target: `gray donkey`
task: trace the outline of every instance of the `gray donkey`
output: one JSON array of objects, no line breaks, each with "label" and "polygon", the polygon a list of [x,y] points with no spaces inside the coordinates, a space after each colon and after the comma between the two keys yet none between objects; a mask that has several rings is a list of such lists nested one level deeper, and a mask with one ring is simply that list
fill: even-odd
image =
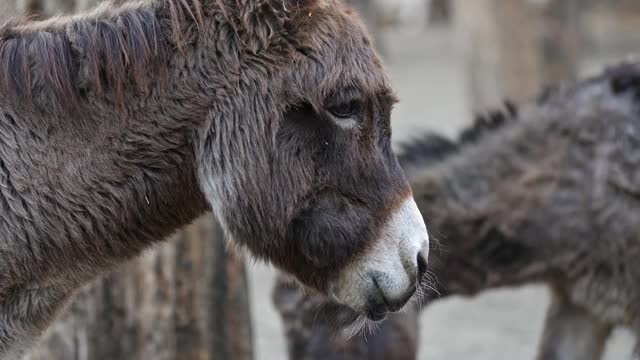
[{"label": "gray donkey", "polygon": [[147,248],[211,208],[235,246],[292,274],[302,283],[352,308],[358,316],[375,320],[401,308],[414,293],[425,270],[428,236],[408,183],[391,149],[389,120],[394,97],[380,61],[356,15],[338,1],[325,0],[145,0],[116,5],[108,3],[90,13],[36,22],[13,20],[0,28],[0,219],[0,359],[18,357],[36,339],[79,287]]},{"label": "gray donkey", "polygon": [[[488,288],[540,282],[548,284],[553,292],[538,360],[596,360],[601,358],[609,334],[614,326],[629,326],[640,341],[640,243],[640,64],[625,64],[608,69],[599,76],[580,82],[576,86],[548,91],[535,103],[517,109],[512,105],[480,118],[454,142],[437,135],[430,134],[407,145],[399,158],[412,184],[418,206],[430,223],[431,232],[438,235],[440,242],[431,250],[430,267],[437,279],[425,298],[435,299],[453,295],[473,295]],[[304,294],[282,279],[274,293],[274,300],[283,317],[293,359],[386,359],[391,352],[398,359],[414,359],[416,355],[417,311],[409,308],[409,316],[395,315],[366,341],[358,337],[333,336],[324,319],[344,316],[351,311],[327,302],[318,295]]]}]

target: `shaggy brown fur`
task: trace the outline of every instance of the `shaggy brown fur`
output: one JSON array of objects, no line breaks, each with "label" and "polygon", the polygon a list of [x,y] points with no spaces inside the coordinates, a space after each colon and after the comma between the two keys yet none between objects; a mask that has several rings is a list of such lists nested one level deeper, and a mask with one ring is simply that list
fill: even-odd
[{"label": "shaggy brown fur", "polygon": [[[390,226],[400,210],[413,203],[409,186],[391,150],[389,120],[393,97],[381,65],[358,19],[339,2],[324,0],[145,0],[116,5],[108,3],[87,14],[35,22],[11,21],[0,29],[0,233],[0,359],[17,357],[47,326],[76,289],[99,274],[136,255],[207,210],[213,209],[232,243],[294,275],[302,283],[326,294],[350,294],[343,301],[364,316],[382,316],[398,307],[413,293],[422,270],[419,252],[427,237],[421,217],[417,211],[406,213],[420,220],[405,226]],[[406,266],[399,271],[379,265],[378,261]],[[390,298],[388,288],[403,290]]]},{"label": "shaggy brown fur", "polygon": [[[430,263],[437,279],[430,298],[440,298],[452,295],[473,295],[488,288],[542,282],[550,285],[554,294],[552,306],[549,310],[539,356],[540,360],[596,360],[600,358],[612,326],[630,327],[640,341],[640,267],[636,265],[640,250],[640,191],[638,187],[640,160],[640,64],[624,64],[607,70],[600,76],[586,80],[571,88],[559,88],[545,93],[536,104],[530,104],[518,112],[508,104],[505,110],[480,117],[473,127],[464,132],[457,143],[436,135],[429,135],[406,147],[401,161],[411,181],[418,204],[440,241],[433,249]],[[320,359],[365,358],[338,352],[332,357],[316,357],[311,349],[310,340],[325,331],[321,320],[317,331],[310,321],[302,330],[288,335],[295,358]],[[287,328],[296,321],[315,318],[312,310],[294,311],[279,305]],[[291,291],[280,285],[275,292],[276,305],[285,303]],[[366,346],[362,338],[353,338],[348,348]],[[388,351],[402,350],[391,342],[385,342]],[[325,339],[325,345],[334,349],[333,340]],[[413,322],[395,318],[409,327],[413,326]],[[340,316],[350,310],[333,310]],[[310,297],[301,303],[320,300]]]}]

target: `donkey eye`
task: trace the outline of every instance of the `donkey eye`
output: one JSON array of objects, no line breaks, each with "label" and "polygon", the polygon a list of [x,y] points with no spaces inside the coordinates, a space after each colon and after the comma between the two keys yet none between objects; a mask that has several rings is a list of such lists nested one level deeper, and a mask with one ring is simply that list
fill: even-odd
[{"label": "donkey eye", "polygon": [[355,100],[349,102],[343,103],[329,107],[327,111],[333,116],[340,119],[346,119],[355,117],[360,115],[361,111],[362,111],[362,107],[359,101]]}]

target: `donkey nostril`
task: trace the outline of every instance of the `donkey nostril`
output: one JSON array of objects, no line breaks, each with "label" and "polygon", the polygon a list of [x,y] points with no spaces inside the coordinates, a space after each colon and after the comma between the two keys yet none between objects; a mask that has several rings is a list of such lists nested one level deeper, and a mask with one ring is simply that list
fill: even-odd
[{"label": "donkey nostril", "polygon": [[418,269],[417,278],[418,284],[420,284],[425,275],[427,271],[427,261],[425,257],[420,253],[418,253],[417,260]]}]

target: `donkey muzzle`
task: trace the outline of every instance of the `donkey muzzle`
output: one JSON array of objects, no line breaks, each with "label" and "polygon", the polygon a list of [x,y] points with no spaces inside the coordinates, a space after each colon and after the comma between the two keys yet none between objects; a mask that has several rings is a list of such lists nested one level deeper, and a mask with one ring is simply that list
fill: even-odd
[{"label": "donkey muzzle", "polygon": [[383,227],[382,235],[369,250],[360,259],[343,271],[338,282],[333,290],[335,298],[340,302],[352,308],[372,320],[381,320],[390,312],[398,311],[409,301],[416,291],[426,271],[426,266],[428,255],[428,237],[427,230],[422,217],[411,195],[394,211]]}]

